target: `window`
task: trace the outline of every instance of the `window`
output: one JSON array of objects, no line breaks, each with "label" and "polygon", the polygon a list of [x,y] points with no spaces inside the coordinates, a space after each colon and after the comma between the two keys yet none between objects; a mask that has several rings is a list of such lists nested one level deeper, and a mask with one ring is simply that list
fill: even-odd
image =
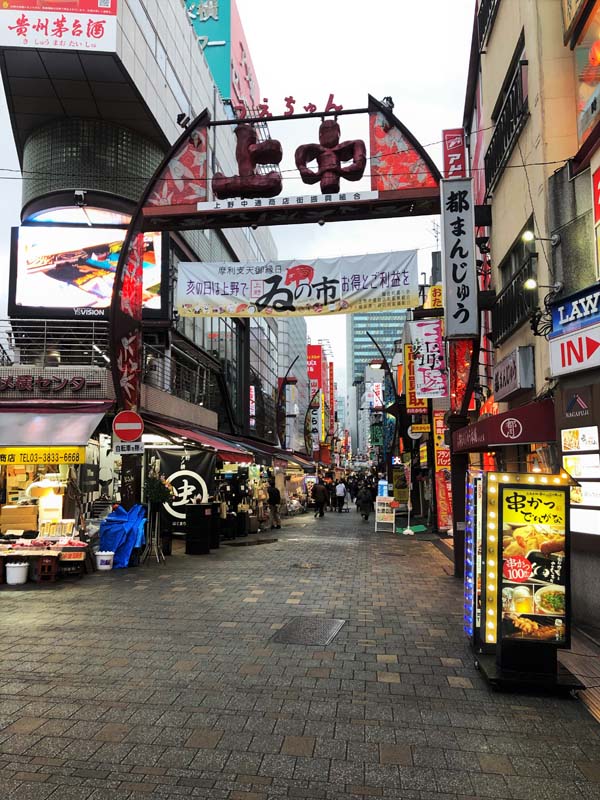
[{"label": "window", "polygon": [[575,47],[575,55],[577,79],[577,114],[579,145],[587,139],[600,117],[600,4],[597,4]]},{"label": "window", "polygon": [[500,265],[501,282],[502,288],[506,287],[520,270],[530,257],[535,248],[535,243],[527,243],[523,241],[522,235],[525,230],[534,231],[534,223],[532,217],[522,230],[513,246]]},{"label": "window", "polygon": [[485,157],[485,172],[487,192],[492,192],[500,178],[517,142],[519,135],[529,116],[528,95],[528,76],[524,37],[522,32],[492,114],[495,127]]}]

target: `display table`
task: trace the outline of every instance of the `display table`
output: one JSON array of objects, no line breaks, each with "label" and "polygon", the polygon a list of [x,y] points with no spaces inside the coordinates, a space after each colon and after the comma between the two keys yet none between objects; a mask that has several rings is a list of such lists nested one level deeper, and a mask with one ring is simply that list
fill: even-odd
[{"label": "display table", "polygon": [[59,544],[53,548],[18,547],[14,548],[7,547],[0,549],[0,583],[5,583],[5,567],[7,563],[22,562],[26,561],[29,565],[28,579],[34,582],[41,583],[55,582],[59,574],[66,575],[83,575],[87,546],[77,548],[71,547],[63,549]]}]

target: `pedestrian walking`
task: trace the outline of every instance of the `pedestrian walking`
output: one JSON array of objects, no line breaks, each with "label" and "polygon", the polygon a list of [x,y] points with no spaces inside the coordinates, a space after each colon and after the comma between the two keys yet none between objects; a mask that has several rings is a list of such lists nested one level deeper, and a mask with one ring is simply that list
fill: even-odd
[{"label": "pedestrian walking", "polygon": [[347,489],[344,481],[340,479],[336,485],[335,489],[336,499],[336,508],[338,513],[342,512],[345,500]]},{"label": "pedestrian walking", "polygon": [[271,529],[281,529],[281,524],[280,513],[281,495],[279,489],[275,486],[275,482],[272,478],[269,482],[268,491],[268,504],[270,513],[271,525]]},{"label": "pedestrian walking", "polygon": [[315,512],[314,516],[315,518],[324,516],[324,509],[329,497],[328,491],[322,481],[320,481],[314,485],[312,491],[312,497],[315,504]]},{"label": "pedestrian walking", "polygon": [[367,486],[362,486],[358,492],[356,501],[358,509],[362,516],[363,520],[367,521],[371,512],[373,507],[372,492]]}]

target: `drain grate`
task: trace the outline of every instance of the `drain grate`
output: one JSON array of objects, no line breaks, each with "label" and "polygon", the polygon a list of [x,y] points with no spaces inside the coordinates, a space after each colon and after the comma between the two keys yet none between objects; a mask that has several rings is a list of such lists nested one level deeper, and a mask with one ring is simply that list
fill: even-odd
[{"label": "drain grate", "polygon": [[245,547],[266,544],[274,543],[278,541],[278,539],[257,539],[259,540],[254,540],[239,542],[225,542],[223,546],[238,547]]},{"label": "drain grate", "polygon": [[381,552],[376,555],[381,556],[385,556],[403,558],[407,558],[408,554],[404,553],[388,552]]},{"label": "drain grate", "polygon": [[333,619],[329,620],[312,617],[296,617],[274,634],[271,641],[284,644],[315,645],[325,645],[330,643],[339,632],[346,621],[341,619]]},{"label": "drain grate", "polygon": [[300,562],[302,563],[297,563],[292,565],[292,568],[305,569],[319,569],[321,565],[309,562]]}]

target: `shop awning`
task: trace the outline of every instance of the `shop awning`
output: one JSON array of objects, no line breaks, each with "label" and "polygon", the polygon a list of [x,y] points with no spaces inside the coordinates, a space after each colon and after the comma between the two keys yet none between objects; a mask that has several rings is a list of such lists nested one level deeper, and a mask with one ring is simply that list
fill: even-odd
[{"label": "shop awning", "polygon": [[503,413],[485,418],[454,432],[453,437],[453,452],[483,452],[502,446],[520,445],[545,442],[552,442],[556,440],[556,432],[553,399],[547,399],[542,401],[530,403]]},{"label": "shop awning", "polygon": [[0,443],[4,446],[28,447],[39,446],[85,446],[102,420],[111,403],[88,403],[53,406],[52,404],[11,404],[0,404]]},{"label": "shop awning", "polygon": [[149,424],[166,433],[180,437],[187,438],[207,448],[214,449],[222,460],[226,462],[239,463],[252,463],[253,459],[252,453],[248,450],[231,442],[228,442],[216,435],[206,433],[197,429],[174,426],[161,421],[148,420]]}]

